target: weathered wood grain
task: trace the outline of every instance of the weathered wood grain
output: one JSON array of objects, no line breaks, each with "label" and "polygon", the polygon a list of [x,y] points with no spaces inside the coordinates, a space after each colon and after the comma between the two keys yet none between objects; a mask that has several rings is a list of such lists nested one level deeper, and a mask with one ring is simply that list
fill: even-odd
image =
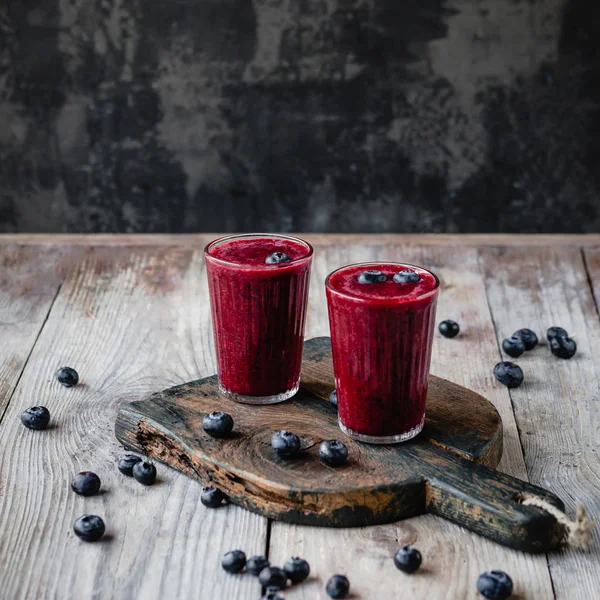
[{"label": "weathered wood grain", "polygon": [[64,277],[64,249],[56,248],[40,253],[38,249],[30,246],[7,245],[0,248],[0,422],[7,407],[26,362],[47,317]]},{"label": "weathered wood grain", "polygon": [[[528,555],[501,547],[434,516],[422,516],[392,525],[353,530],[317,529],[273,522],[270,553],[273,562],[281,563],[293,554],[303,556],[313,564],[314,575],[308,583],[286,591],[286,598],[294,600],[326,600],[324,585],[329,575],[338,572],[349,575],[357,598],[389,598],[406,597],[427,599],[434,598],[479,599],[475,586],[478,575],[488,569],[504,569],[513,576],[517,598],[553,598],[553,592],[545,557]],[[308,319],[307,336],[328,335],[328,329],[323,281],[329,271],[348,263],[381,259],[398,260],[423,264],[441,276],[443,284],[438,307],[438,319],[453,318],[461,323],[463,330],[460,337],[449,340],[435,335],[432,371],[484,395],[492,401],[501,414],[504,425],[504,454],[499,469],[521,478],[527,476],[509,396],[506,389],[495,384],[490,368],[500,359],[476,251],[471,249],[426,248],[411,246],[386,246],[362,244],[353,246],[319,247],[315,253]],[[397,571],[392,562],[393,552],[402,545],[414,542],[424,555],[423,569],[410,578]]]},{"label": "weathered wood grain", "polygon": [[[209,312],[201,252],[191,248],[94,249],[70,270],[22,376],[1,426],[0,479],[0,597],[10,599],[85,599],[224,598],[257,599],[260,585],[249,577],[229,577],[219,568],[221,553],[238,546],[250,553],[265,552],[266,520],[230,505],[211,511],[200,505],[200,485],[159,465],[159,483],[147,488],[120,474],[115,466],[122,451],[114,438],[114,421],[119,403],[143,397],[152,391],[214,372],[214,362],[209,343]],[[102,515],[107,525],[107,538],[95,544],[84,544],[72,532],[73,519],[85,512]],[[69,488],[72,476],[80,470],[95,470],[103,481],[103,494],[89,498],[77,497]],[[19,422],[20,411],[33,404],[45,404],[52,414],[52,428],[42,432],[27,431]],[[70,365],[80,371],[81,385],[65,390],[52,378],[57,366]]]},{"label": "weathered wood grain", "polygon": [[[518,423],[530,480],[559,494],[573,516],[576,502],[581,502],[588,508],[592,520],[598,523],[600,519],[600,431],[599,376],[597,358],[600,354],[600,326],[581,253],[578,249],[563,249],[546,248],[537,250],[503,249],[481,251],[489,299],[499,340],[521,327],[528,327],[537,332],[541,342],[540,346],[517,360],[525,373],[525,384],[511,392],[515,415]],[[599,597],[598,578],[600,571],[600,532],[596,527],[591,551],[587,553],[570,550],[558,555],[549,554],[549,562],[557,598],[575,600]],[[561,360],[552,356],[545,338],[546,329],[553,325],[562,326],[575,337],[579,350],[572,360]],[[598,286],[600,256],[597,250],[587,253],[591,279]]]}]

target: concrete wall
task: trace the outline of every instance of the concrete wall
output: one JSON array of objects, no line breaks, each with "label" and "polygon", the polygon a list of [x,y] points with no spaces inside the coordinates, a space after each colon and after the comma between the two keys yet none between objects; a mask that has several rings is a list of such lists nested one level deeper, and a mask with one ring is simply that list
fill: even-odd
[{"label": "concrete wall", "polygon": [[581,0],[343,0],[0,0],[0,231],[210,231],[276,230],[283,231],[600,231],[600,137],[600,3]]}]

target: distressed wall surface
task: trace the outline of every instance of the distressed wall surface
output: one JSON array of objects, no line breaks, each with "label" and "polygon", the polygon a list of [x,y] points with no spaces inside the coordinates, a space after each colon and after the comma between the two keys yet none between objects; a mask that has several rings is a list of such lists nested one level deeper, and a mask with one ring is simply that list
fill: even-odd
[{"label": "distressed wall surface", "polygon": [[288,231],[496,231],[567,232],[600,231],[600,45],[600,4],[583,0],[221,0],[0,0],[0,231],[152,232],[273,230]]}]

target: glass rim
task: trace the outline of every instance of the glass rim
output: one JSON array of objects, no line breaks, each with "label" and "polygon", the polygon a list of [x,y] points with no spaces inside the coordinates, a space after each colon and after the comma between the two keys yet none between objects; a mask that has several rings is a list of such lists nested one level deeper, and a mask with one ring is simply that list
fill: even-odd
[{"label": "glass rim", "polygon": [[393,304],[399,302],[401,298],[406,298],[406,296],[379,298],[375,297],[369,298],[358,297],[348,293],[343,292],[334,288],[330,283],[331,277],[337,273],[348,268],[362,266],[367,267],[371,266],[392,265],[419,269],[428,273],[434,278],[435,284],[431,289],[424,292],[413,297],[415,300],[425,298],[436,294],[440,287],[440,280],[438,276],[428,269],[419,265],[394,261],[379,260],[381,261],[376,261],[352,263],[342,266],[329,273],[325,280],[325,286],[327,290],[334,294],[359,302],[372,302]]},{"label": "glass rim", "polygon": [[[205,246],[204,251],[205,258],[223,266],[233,267],[237,269],[246,269],[255,270],[260,269],[273,270],[286,268],[308,260],[313,256],[314,250],[313,246],[308,242],[300,238],[291,235],[268,233],[243,233],[239,234],[230,234],[214,239]],[[297,242],[303,245],[307,248],[307,254],[292,260],[282,263],[259,265],[246,265],[218,258],[210,254],[210,250],[221,243],[237,239],[265,238],[265,237],[292,241]]]}]

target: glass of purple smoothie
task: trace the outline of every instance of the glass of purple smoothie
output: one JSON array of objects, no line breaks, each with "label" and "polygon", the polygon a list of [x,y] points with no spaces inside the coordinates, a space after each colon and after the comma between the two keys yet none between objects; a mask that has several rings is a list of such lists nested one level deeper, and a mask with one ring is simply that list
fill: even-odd
[{"label": "glass of purple smoothie", "polygon": [[223,237],[212,242],[205,248],[205,252],[220,391],[235,401],[252,404],[271,404],[286,400],[297,392],[299,385],[310,272],[313,250],[310,244],[298,238],[273,234],[246,234]]},{"label": "glass of purple smoothie", "polygon": [[340,428],[349,436],[359,441],[377,444],[387,444],[407,441],[420,433],[423,427],[439,280],[434,274],[420,267],[401,263],[379,262],[348,265],[333,272],[326,278],[326,287]]}]

